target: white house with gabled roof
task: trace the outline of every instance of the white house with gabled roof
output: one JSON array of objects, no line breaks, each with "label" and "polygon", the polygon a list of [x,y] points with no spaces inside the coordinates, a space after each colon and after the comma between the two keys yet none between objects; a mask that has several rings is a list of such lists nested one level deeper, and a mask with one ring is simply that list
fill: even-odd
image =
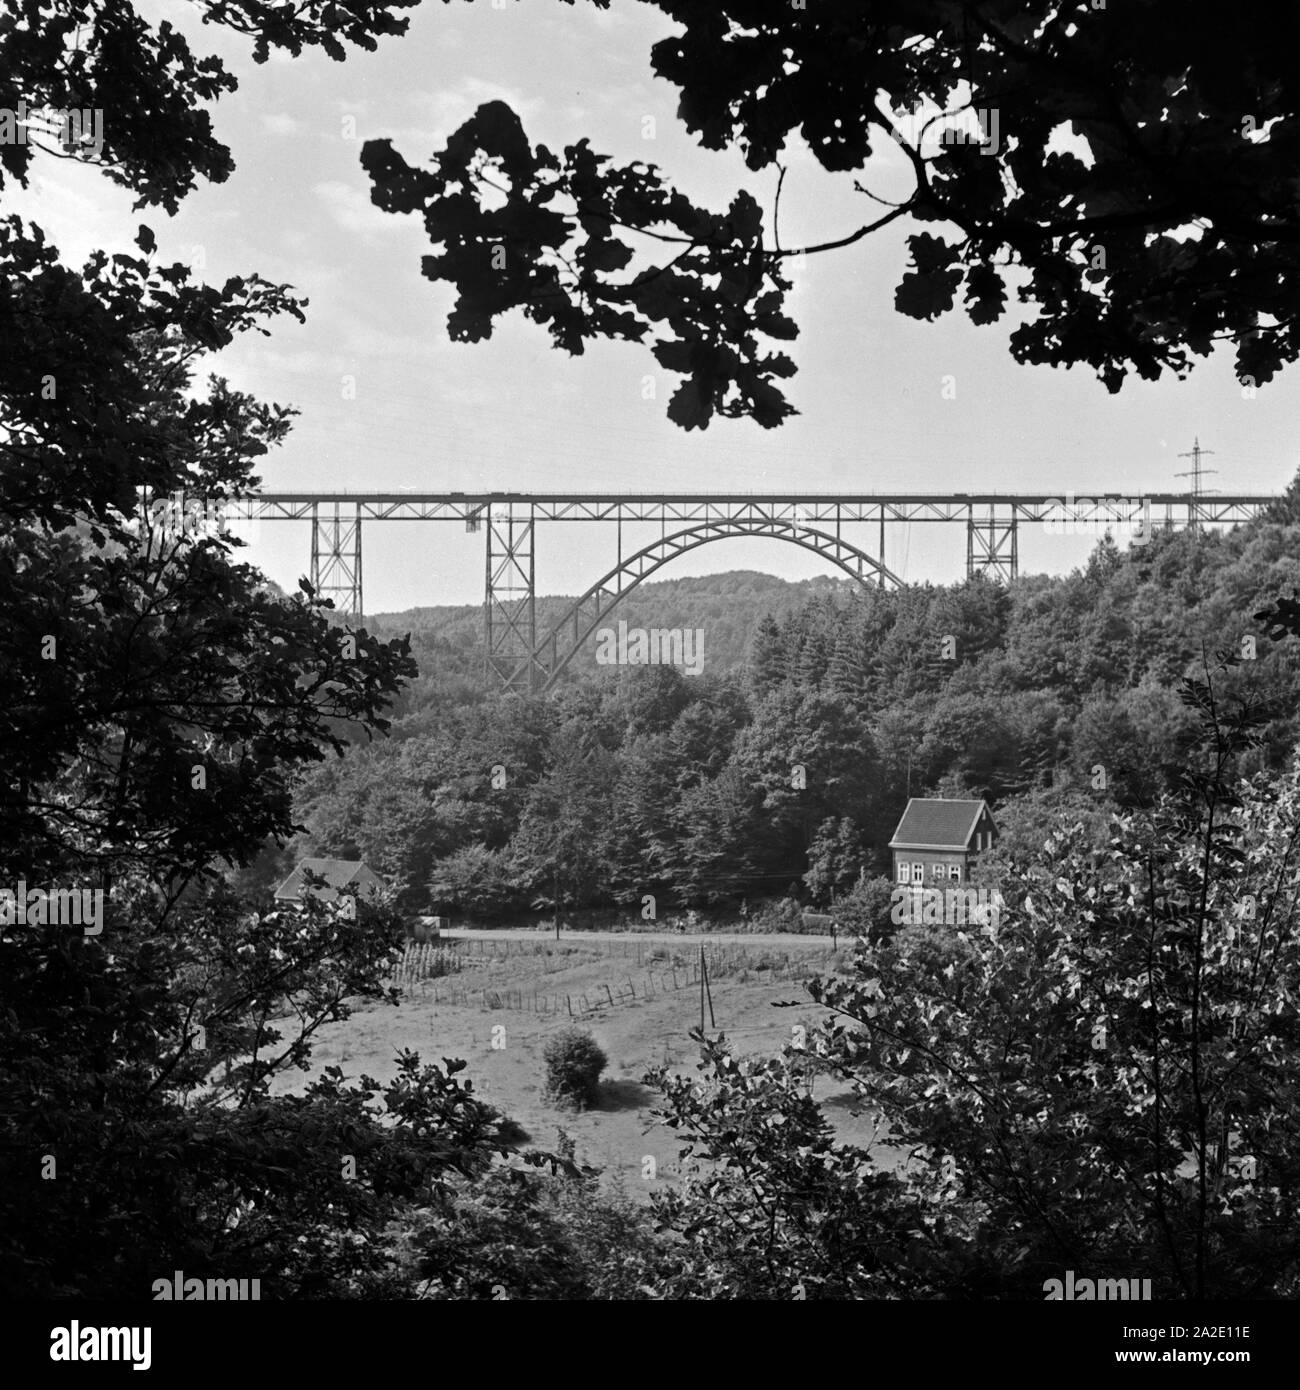
[{"label": "white house with gabled roof", "polygon": [[894,881],[923,887],[967,881],[977,856],[993,845],[998,831],[985,800],[934,798],[911,798],[889,844],[893,859]]}]

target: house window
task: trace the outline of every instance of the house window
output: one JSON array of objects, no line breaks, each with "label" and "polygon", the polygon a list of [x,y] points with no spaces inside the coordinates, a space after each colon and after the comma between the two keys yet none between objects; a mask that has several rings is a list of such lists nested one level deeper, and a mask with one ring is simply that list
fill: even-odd
[{"label": "house window", "polygon": [[944,876],[944,865],[936,861],[931,867],[931,875],[934,880],[941,880]]},{"label": "house window", "polygon": [[956,864],[949,865],[949,879],[952,881],[960,881],[961,877],[961,871],[960,866]]},{"label": "house window", "polygon": [[904,883],[910,882],[911,875],[909,864],[901,860],[898,865],[897,873],[898,881]]},{"label": "house window", "polygon": [[922,863],[914,862],[912,865],[912,882],[915,884],[923,884],[924,880],[924,867]]}]

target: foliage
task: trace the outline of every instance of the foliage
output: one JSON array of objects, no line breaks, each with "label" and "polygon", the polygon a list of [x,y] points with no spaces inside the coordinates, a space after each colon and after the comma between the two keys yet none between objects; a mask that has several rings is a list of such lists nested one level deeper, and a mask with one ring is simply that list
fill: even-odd
[{"label": "foliage", "polygon": [[[686,907],[728,915],[786,894],[822,904],[850,889],[860,873],[889,872],[888,844],[908,795],[957,795],[989,799],[1010,848],[1036,840],[1059,805],[1094,838],[1113,809],[1148,810],[1176,773],[1193,717],[1178,697],[1178,682],[1224,632],[1262,635],[1254,612],[1284,589],[1300,528],[1277,517],[1259,519],[1222,536],[1159,535],[1126,555],[1102,544],[1086,568],[1062,578],[1026,577],[1002,591],[985,581],[891,592],[828,590],[764,627],[753,668],[692,678],[655,668],[575,683],[544,700],[477,691],[471,702],[424,695],[439,689],[440,671],[422,671],[406,716],[392,720],[392,738],[307,773],[296,801],[308,830],[294,851],[372,858],[404,881],[423,873],[430,907],[497,919],[535,909],[622,909],[635,920],[653,897],[657,922]],[[1256,665],[1273,711],[1259,744],[1243,753],[1246,769],[1281,769],[1300,732],[1300,656],[1286,646]],[[695,580],[692,601],[724,613],[751,593],[747,576],[723,576],[713,596]],[[937,633],[957,637],[956,661],[941,660]],[[402,902],[419,907],[414,887]]]},{"label": "foliage", "polygon": [[461,909],[490,915],[506,913],[523,905],[524,897],[507,855],[479,844],[469,845],[455,851],[440,862],[429,886],[429,905],[442,910]]},{"label": "foliage", "polygon": [[863,936],[872,941],[880,941],[891,935],[896,929],[891,917],[895,884],[890,879],[880,876],[862,877],[845,893],[832,899],[829,910],[844,932]]},{"label": "foliage", "polygon": [[[825,595],[754,630],[754,582],[733,581],[729,651],[754,636],[754,671],[573,683],[550,701],[487,698],[462,676],[404,691],[417,669],[408,642],[334,624],[309,584],[287,598],[239,559],[229,535],[171,535],[147,505],[176,491],[214,501],[251,489],[293,415],[198,374],[207,355],[304,307],[287,288],[249,273],[212,288],[159,261],[146,224],[129,251],[66,267],[37,225],[0,219],[0,580],[7,600],[0,649],[12,686],[0,723],[0,879],[102,890],[102,934],[7,920],[0,928],[0,1283],[7,1294],[139,1298],[172,1270],[256,1278],[283,1297],[491,1294],[498,1282],[526,1297],[1034,1296],[1063,1266],[1152,1279],[1172,1297],[1297,1295],[1295,846],[1300,837],[1297,702],[1294,497],[1234,533],[1153,537],[1140,555],[1101,545],[1086,570],[1061,580]],[[930,319],[963,299],[976,322],[998,318],[1012,277],[1040,315],[1011,334],[1020,361],[1091,364],[1108,384],[1185,368],[1219,336],[1236,341],[1238,373],[1262,382],[1295,357],[1290,50],[1273,14],[1206,31],[1164,0],[1143,8],[914,5],[901,29],[849,8],[659,3],[685,30],[656,48],[656,68],[684,91],[683,119],[713,149],[736,141],[761,169],[798,128],[828,171],[854,171],[911,99],[945,102],[979,63],[975,100],[1000,114],[1002,149],[903,147],[918,182],[912,198],[875,221],[946,222],[960,238],[914,233],[897,307]],[[1005,803],[1018,830],[997,867],[1010,907],[981,934],[913,928],[858,948],[853,975],[815,987],[839,1018],[778,1060],[743,1062],[703,1039],[707,1086],[659,1073],[669,1118],[709,1166],[694,1187],[659,1204],[666,1245],[624,1204],[598,1205],[569,1158],[512,1153],[514,1132],[457,1074],[404,1053],[388,1086],[329,1070],[297,1097],[272,1086],[358,998],[384,999],[403,929],[393,906],[258,908],[223,880],[233,866],[259,885],[289,836],[376,859],[411,906],[431,879],[456,904],[506,911],[526,894],[635,904],[646,892],[701,905],[776,894],[811,871],[818,891],[840,884],[853,829],[878,854],[912,784],[968,786]],[[641,341],[683,379],[668,411],[686,429],[742,414],[771,427],[789,415],[785,251],[747,191],[719,215],[697,207],[643,163],[617,170],[582,142],[557,154],[531,143],[508,107],[485,105],[421,174],[376,142],[364,152],[380,206],[428,214],[430,276],[457,284],[453,337],[484,338],[501,312],[521,307],[570,352],[601,336]],[[170,213],[201,178],[219,183],[232,167],[205,107],[236,84],[223,65],[125,4],[20,0],[0,20],[0,104],[107,110],[105,176]],[[316,46],[333,58],[404,29],[406,0],[278,7],[213,0],[203,18],[252,39],[255,59]],[[901,1175],[836,1142],[807,1089],[812,1060],[845,1074],[915,1159]],[[1201,676],[1201,648],[1258,620],[1276,645],[1267,664],[1232,659]],[[561,1089],[589,1100],[606,1059],[583,1034],[555,1053]],[[1112,837],[1046,790],[1057,774],[1104,791]],[[36,157],[68,155],[35,142],[0,144],[0,189],[27,182]],[[672,265],[638,263],[622,232],[675,237]],[[472,648],[434,632],[421,650],[472,659]],[[1068,122],[1092,160],[1047,146]],[[955,662],[934,651],[937,632],[958,637]]]},{"label": "foliage", "polygon": [[[1300,1037],[1295,1025],[1297,847],[1300,843],[1300,764],[1279,775],[1241,777],[1241,760],[1259,740],[1269,712],[1250,695],[1225,699],[1222,687],[1244,674],[1234,653],[1181,688],[1199,732],[1183,753],[1183,775],[1149,813],[1117,813],[1108,845],[1093,847],[1060,819],[1049,841],[1013,867],[1001,919],[973,932],[908,927],[886,944],[860,946],[852,978],[818,980],[811,992],[835,1016],[808,1036],[807,1052],[851,1081],[863,1106],[880,1116],[894,1143],[911,1154],[904,1194],[883,1188],[872,1217],[885,1224],[904,1200],[903,1224],[946,1242],[915,1269],[906,1251],[877,1244],[889,1269],[863,1271],[902,1296],[927,1296],[938,1278],[949,1296],[1040,1298],[1045,1282],[1071,1268],[1098,1278],[1151,1278],[1159,1297],[1294,1297],[1298,1287],[1296,1109],[1293,1082]],[[809,1253],[793,1238],[762,1245],[762,1258],[740,1259],[758,1246],[757,1232],[785,1231],[807,1182],[802,1148],[771,1150],[755,1140],[764,1106],[795,1114],[802,1098],[789,1068],[745,1066],[708,1048],[709,1087],[657,1077],[671,1111],[726,1169],[703,1193],[672,1201],[671,1224],[697,1242],[705,1276],[734,1296],[766,1296],[828,1266],[828,1240],[812,1227]],[[834,1194],[853,1190],[852,1155],[827,1141],[821,1167],[835,1173]],[[783,1144],[786,1130],[774,1125],[768,1143]]]},{"label": "foliage", "polygon": [[[548,330],[553,346],[575,355],[600,338],[645,344],[661,367],[682,376],[667,413],[683,429],[705,428],[715,416],[745,416],[770,429],[795,413],[780,386],[797,370],[779,346],[799,335],[786,303],[796,257],[838,253],[907,218],[910,265],[895,290],[896,310],[929,321],[961,306],[976,325],[1000,321],[1013,294],[1037,311],[1009,335],[1017,362],[1091,366],[1111,392],[1128,376],[1183,375],[1220,340],[1235,343],[1237,376],[1254,387],[1300,355],[1292,177],[1300,130],[1287,56],[1296,20],[1251,14],[1226,35],[1213,13],[1177,0],[1154,0],[1140,8],[1028,0],[960,6],[924,0],[881,16],[872,8],[728,0],[704,7],[681,0],[649,0],[681,28],[652,47],[653,70],[681,91],[680,119],[706,149],[742,153],[748,170],[785,169],[795,136],[828,175],[841,177],[872,202],[860,225],[802,247],[781,244],[778,189],[770,215],[743,187],[722,209],[700,206],[645,160],[618,165],[582,137],[558,152],[530,140],[517,113],[501,100],[483,103],[422,169],[408,164],[387,139],[368,141],[361,154],[376,205],[392,213],[420,215],[433,245],[422,272],[457,291],[446,330],[458,342],[488,339],[498,317],[516,309]],[[909,187],[896,190],[889,174],[902,163]]]},{"label": "foliage", "polygon": [[585,1171],[549,1176],[516,1169],[495,1170],[480,1182],[462,1182],[422,1221],[411,1239],[420,1253],[418,1296],[435,1299],[493,1299],[637,1301],[658,1297],[672,1270],[671,1252],[653,1230],[648,1211],[616,1186],[603,1188],[597,1173]]},{"label": "foliage", "polygon": [[[303,769],[388,730],[387,707],[416,670],[406,643],[339,627],[305,581],[289,599],[236,557],[237,541],[218,528],[199,534],[163,522],[150,503],[175,493],[212,503],[256,487],[255,466],[287,436],[292,412],[197,376],[205,356],[303,306],[284,288],[248,274],[212,288],[157,260],[153,232],[140,225],[130,254],[95,253],[80,271],[64,265],[40,228],[11,215],[0,221],[0,412],[0,581],[6,600],[0,647],[12,687],[0,723],[0,882],[103,893],[97,933],[5,917],[0,936],[0,1284],[7,1295],[148,1298],[153,1280],[173,1273],[260,1278],[270,1297],[373,1296],[400,1280],[395,1230],[449,1173],[472,1177],[504,1150],[499,1118],[455,1074],[404,1054],[389,1085],[328,1071],[299,1096],[273,1095],[272,1080],[289,1067],[307,1068],[314,1032],[347,1016],[356,998],[381,999],[403,935],[392,905],[260,909],[231,892],[221,875],[299,830],[292,798]],[[111,111],[101,155],[107,177],[169,212],[200,177],[220,182],[232,167],[205,106],[236,84],[216,58],[196,57],[171,23],[152,28],[127,4],[21,0],[0,18],[0,108],[28,103]],[[318,45],[333,57],[403,28],[404,0],[276,9],[217,1],[204,18],[251,37],[256,57]],[[0,143],[0,186],[26,182],[43,142]]]},{"label": "foliage", "polygon": [[646,1079],[664,1095],[660,1118],[683,1137],[682,1163],[699,1165],[704,1171],[679,1190],[654,1197],[659,1223],[680,1238],[683,1245],[668,1293],[670,1297],[750,1299],[868,1299],[942,1294],[950,1276],[957,1229],[940,1204],[911,1182],[878,1169],[865,1150],[836,1142],[826,1116],[805,1091],[803,1064],[791,1047],[780,1058],[744,1060],[732,1056],[724,1040],[708,1040],[697,1032],[704,1078],[698,1082],[658,1067]]},{"label": "foliage", "polygon": [[866,857],[860,830],[849,817],[827,818],[819,828],[808,850],[809,869],[803,878],[814,901],[822,903],[848,888],[864,870]]},{"label": "foliage", "polygon": [[548,1039],[543,1054],[546,1071],[546,1093],[557,1100],[581,1109],[598,1104],[600,1077],[609,1060],[591,1034],[575,1027],[569,1027]]}]

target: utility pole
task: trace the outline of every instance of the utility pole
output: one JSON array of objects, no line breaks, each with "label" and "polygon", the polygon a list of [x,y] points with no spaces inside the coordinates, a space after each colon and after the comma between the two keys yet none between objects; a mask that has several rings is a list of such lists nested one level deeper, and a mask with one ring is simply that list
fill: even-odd
[{"label": "utility pole", "polygon": [[707,994],[709,1019],[711,1028],[716,1029],[716,1023],[711,995],[711,988],[708,981],[707,961],[704,946],[700,945],[700,1032],[704,1032],[705,1003]]},{"label": "utility pole", "polygon": [[1203,456],[1213,455],[1215,451],[1201,449],[1198,435],[1194,441],[1193,451],[1177,455],[1181,458],[1190,458],[1193,462],[1192,469],[1175,475],[1179,477],[1188,477],[1192,479],[1191,490],[1191,501],[1189,505],[1189,530],[1197,533],[1200,529],[1200,500],[1203,494],[1202,478],[1205,473],[1217,473],[1218,470],[1202,468],[1201,461]]}]

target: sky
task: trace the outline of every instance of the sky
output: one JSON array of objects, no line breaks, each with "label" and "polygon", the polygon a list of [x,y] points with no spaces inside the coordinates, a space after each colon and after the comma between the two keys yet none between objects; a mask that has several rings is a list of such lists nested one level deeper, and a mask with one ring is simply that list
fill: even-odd
[{"label": "sky", "polygon": [[[12,200],[76,263],[98,247],[130,252],[141,220],[154,229],[162,262],[188,261],[213,283],[251,272],[291,285],[309,301],[305,327],[287,318],[208,361],[237,388],[300,410],[291,439],[259,469],[267,490],[698,492],[1032,491],[1065,494],[1182,490],[1194,438],[1213,451],[1206,486],[1225,492],[1280,492],[1296,474],[1294,365],[1246,400],[1226,349],[1199,364],[1186,381],[1130,382],[1111,396],[1088,370],[1018,366],[1006,348],[1016,317],[978,329],[957,311],[927,325],[893,310],[894,290],[907,265],[904,222],[844,250],[807,258],[787,303],[802,332],[788,349],[800,368],[786,390],[800,414],[775,431],[728,419],[687,434],[666,420],[665,406],[678,380],[635,344],[598,344],[576,359],[551,349],[545,329],[513,316],[484,344],[451,343],[444,328],[454,291],[421,276],[428,240],[418,216],[391,216],[372,206],[359,152],[366,138],[389,138],[409,163],[426,160],[483,101],[505,99],[520,115],[530,139],[558,148],[587,136],[600,154],[655,163],[689,195],[721,211],[744,186],[771,212],[776,172],[750,173],[738,155],[700,150],[676,119],[677,89],[652,75],[649,48],[676,26],[637,0],[616,0],[609,11],[545,0],[421,4],[406,35],[337,63],[317,52],[254,64],[247,38],[199,21],[188,0],[147,0],[140,12],[183,29],[196,51],[218,53],[240,80],[239,91],[212,105],[212,118],[237,167],[225,185],[201,185],[172,219],[160,209],[132,213],[130,196],[91,168],[37,156],[30,191]],[[453,523],[373,523],[364,530],[366,611],[482,601],[484,539]],[[785,247],[845,235],[872,214],[848,175],[828,176],[797,145],[788,151],[779,230]],[[615,556],[612,527],[555,522],[537,530],[537,592],[577,594],[603,574]],[[699,548],[659,573],[660,579],[754,568],[795,580],[831,571],[825,561],[781,540],[730,539]],[[963,576],[966,544],[962,526],[890,527],[884,561],[906,580],[950,582]],[[250,527],[248,558],[289,589],[309,567],[309,525],[263,521]],[[1085,561],[1093,541],[1023,529],[1020,570],[1062,573]],[[899,153],[888,149],[858,177],[882,197],[905,189]]]}]

